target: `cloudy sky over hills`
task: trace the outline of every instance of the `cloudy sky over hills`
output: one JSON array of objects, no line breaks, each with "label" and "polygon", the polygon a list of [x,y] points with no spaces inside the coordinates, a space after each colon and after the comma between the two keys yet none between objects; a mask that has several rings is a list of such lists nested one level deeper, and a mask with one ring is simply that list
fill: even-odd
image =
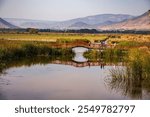
[{"label": "cloudy sky over hills", "polygon": [[59,21],[71,19],[81,17],[92,15],[101,14],[111,13],[112,14],[122,14],[139,15],[143,14],[145,12],[150,9],[150,0],[0,0],[0,17],[7,18],[23,18],[27,19],[46,20],[55,20]]}]

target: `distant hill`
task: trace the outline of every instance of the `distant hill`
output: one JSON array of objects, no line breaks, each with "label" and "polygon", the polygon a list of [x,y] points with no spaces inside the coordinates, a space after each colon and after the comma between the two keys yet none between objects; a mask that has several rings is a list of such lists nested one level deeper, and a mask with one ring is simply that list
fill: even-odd
[{"label": "distant hill", "polygon": [[13,29],[14,28],[18,28],[18,27],[8,22],[1,18],[0,19],[0,28],[9,28]]},{"label": "distant hill", "polygon": [[[53,25],[53,28],[58,29],[72,29],[70,28],[74,29],[73,25],[74,27],[74,25],[78,25],[77,27],[79,28],[77,29],[82,28],[83,28],[83,23],[87,25],[86,26],[85,28],[91,28],[89,29],[93,28],[96,29],[99,25],[103,26],[107,24],[105,23],[114,24],[112,23],[116,22],[114,23],[119,22],[129,19],[134,18],[134,16],[121,14],[103,14],[99,15],[91,16],[80,18],[74,19],[61,22],[57,23]],[[81,25],[78,24],[80,23]]]},{"label": "distant hill", "polygon": [[103,26],[99,26],[99,29],[106,30],[150,30],[150,10],[140,16],[136,17],[132,19],[129,19],[129,20],[118,23],[113,24],[111,25]]},{"label": "distant hill", "polygon": [[30,28],[45,29],[50,28],[52,24],[57,23],[54,21],[48,21],[38,20],[24,19],[10,18],[4,18],[5,20],[13,24],[22,28]]},{"label": "distant hill", "polygon": [[117,22],[124,21],[124,20],[133,18],[135,16],[120,14],[99,14],[101,15],[88,16],[83,18],[79,18],[71,20],[69,21],[71,22],[75,22],[73,23],[78,22],[82,22],[92,25],[98,24],[110,21],[111,22]]},{"label": "distant hill", "polygon": [[69,27],[69,28],[74,29],[84,29],[92,27],[92,26],[86,23],[82,22],[77,22],[75,23],[70,26]]},{"label": "distant hill", "polygon": [[114,23],[123,21],[129,19],[134,18],[134,16],[121,14],[100,14],[102,15],[87,16],[89,17],[78,18],[70,20],[62,21],[58,22],[54,21],[47,21],[33,20],[19,19],[9,18],[5,18],[5,20],[19,27],[26,28],[32,28],[49,29],[47,28],[52,29],[80,29],[87,28],[91,29],[92,28],[96,29],[98,26],[102,26],[110,24],[114,24]]}]

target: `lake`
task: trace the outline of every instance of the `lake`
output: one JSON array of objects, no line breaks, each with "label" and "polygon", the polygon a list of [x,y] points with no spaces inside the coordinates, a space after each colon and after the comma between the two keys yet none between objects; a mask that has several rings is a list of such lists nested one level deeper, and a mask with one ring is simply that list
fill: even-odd
[{"label": "lake", "polygon": [[85,52],[89,50],[81,47],[72,49],[76,53],[72,60],[63,61],[59,59],[49,60],[49,58],[42,57],[36,58],[27,59],[20,61],[14,61],[0,76],[0,99],[23,100],[69,100],[75,100],[73,99],[80,100],[108,100],[143,99],[150,99],[150,88],[145,89],[142,86],[144,82],[142,81],[135,80],[129,83],[130,79],[124,80],[112,80],[111,73],[112,70],[123,70],[127,68],[124,66],[123,62],[111,63],[104,62],[100,61],[90,61],[82,55]]}]

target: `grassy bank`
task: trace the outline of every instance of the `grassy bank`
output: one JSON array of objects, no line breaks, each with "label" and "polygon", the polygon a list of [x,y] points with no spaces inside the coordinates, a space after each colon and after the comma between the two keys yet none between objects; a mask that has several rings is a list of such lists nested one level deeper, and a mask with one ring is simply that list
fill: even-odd
[{"label": "grassy bank", "polygon": [[6,67],[7,63],[9,63],[15,60],[19,60],[22,59],[27,58],[31,59],[32,57],[43,56],[47,56],[53,58],[60,58],[64,59],[67,58],[71,58],[75,55],[74,54],[71,49],[67,48],[52,48],[48,43],[44,42],[40,43],[41,42],[34,42],[20,41],[0,40],[0,69],[2,72],[2,69]]},{"label": "grassy bank", "polygon": [[[83,55],[91,61],[103,60],[107,62],[121,62],[124,60],[124,56],[127,56],[129,52],[130,51],[134,49],[145,47],[149,50],[150,46],[150,35],[129,34],[86,34],[66,33],[51,33],[25,34],[21,34],[13,33],[15,34],[8,33],[2,34],[4,33],[0,34],[0,69],[4,67],[6,62],[9,61],[18,60],[21,58],[29,58],[37,56],[53,56],[65,58],[66,55],[70,57],[70,58],[74,55],[68,45],[70,44],[74,44],[74,42],[82,41],[87,43],[91,42],[92,43],[99,41],[97,40],[102,40],[107,39],[107,44],[110,45],[115,45],[104,49],[103,51],[93,50],[86,52],[86,53]],[[129,59],[126,60],[129,61]]]}]

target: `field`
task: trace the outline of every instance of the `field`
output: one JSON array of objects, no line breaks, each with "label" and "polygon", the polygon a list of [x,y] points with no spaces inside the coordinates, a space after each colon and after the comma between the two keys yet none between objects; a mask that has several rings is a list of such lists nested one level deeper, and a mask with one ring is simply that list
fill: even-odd
[{"label": "field", "polygon": [[[21,56],[28,56],[30,53],[30,56],[35,55],[38,53],[40,55],[45,54],[43,55],[47,55],[51,53],[50,51],[54,51],[56,53],[62,54],[57,51],[60,51],[62,49],[66,49],[66,46],[69,50],[70,49],[68,45],[67,47],[66,44],[69,45],[74,44],[74,41],[77,40],[83,41],[86,43],[94,43],[101,40],[107,40],[107,43],[108,47],[113,47],[106,53],[111,53],[111,50],[115,51],[115,53],[121,53],[118,51],[123,50],[128,51],[128,50],[136,48],[136,49],[139,48],[143,47],[148,49],[149,52],[150,48],[150,35],[128,34],[87,34],[67,33],[44,33],[32,34],[26,33],[28,34],[7,33],[1,33],[0,36],[0,57],[5,56],[4,59],[11,54],[13,53],[15,54],[10,56],[13,56],[15,58]],[[60,48],[60,50],[56,49],[54,48]],[[92,58],[92,56],[89,57]],[[88,56],[91,54],[87,55]]]},{"label": "field", "polygon": [[[53,51],[55,47],[62,49],[68,47],[68,48],[71,46],[66,46],[66,44],[74,44],[75,39],[76,40],[85,41],[85,43],[90,43],[88,42],[94,43],[101,40],[107,40],[107,43],[108,47],[112,47],[111,50],[113,50],[117,52],[116,50],[118,49],[129,50],[132,48],[137,48],[146,47],[149,51],[150,47],[150,35],[134,34],[89,34],[69,33],[43,33],[33,34],[25,33],[27,34],[8,33],[1,33],[0,36],[0,53],[6,54],[8,51],[9,55],[12,51],[16,53],[16,55],[22,52],[22,53],[27,52],[24,50],[28,49],[27,50],[29,49],[29,52],[25,54],[29,54],[30,52],[34,54],[38,52],[39,54],[43,54],[42,51],[45,54],[49,53],[49,52],[53,47]],[[34,53],[33,50],[38,51]],[[57,51],[57,49],[54,50]]]},{"label": "field", "polygon": [[108,43],[110,44],[113,43],[117,43],[118,45],[125,46],[139,45],[142,46],[146,45],[149,46],[150,40],[150,35],[134,34],[86,34],[68,33],[47,33],[29,34],[30,33],[24,34],[20,34],[14,33],[16,34],[6,33],[7,34],[2,33],[1,35],[0,33],[0,39],[7,40],[28,41],[35,41],[58,42],[58,41],[65,42],[70,42],[76,40],[87,40],[92,42],[93,43],[97,40],[101,40],[108,39]]},{"label": "field", "polygon": [[79,39],[95,40],[101,39],[105,39],[107,37],[106,35],[92,34],[79,34],[63,33],[47,33],[31,34],[11,34],[7,33],[9,34],[0,34],[0,39],[14,40],[18,40],[33,41],[41,41],[56,42],[58,40],[67,40],[69,41]]}]

